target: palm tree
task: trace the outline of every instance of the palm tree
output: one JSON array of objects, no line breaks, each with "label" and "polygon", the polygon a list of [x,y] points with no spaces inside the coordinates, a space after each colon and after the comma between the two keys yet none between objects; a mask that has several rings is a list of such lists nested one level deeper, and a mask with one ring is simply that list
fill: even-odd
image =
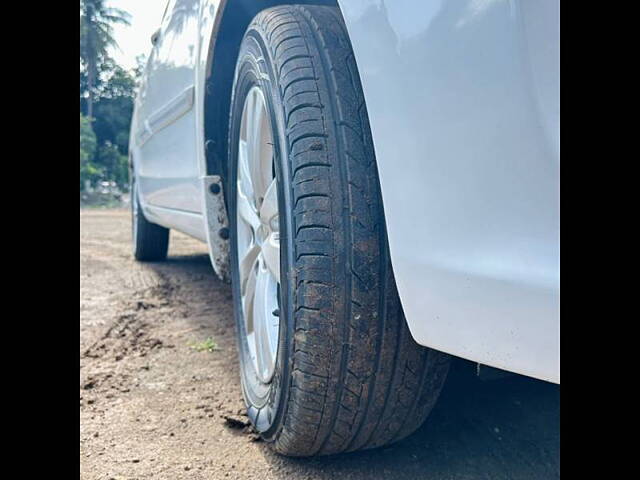
[{"label": "palm tree", "polygon": [[107,7],[104,0],[80,0],[80,53],[81,65],[86,69],[88,93],[87,106],[87,117],[92,118],[94,89],[98,73],[99,65],[109,59],[107,48],[118,46],[113,36],[113,24],[119,24],[130,25],[130,15],[123,10]]}]

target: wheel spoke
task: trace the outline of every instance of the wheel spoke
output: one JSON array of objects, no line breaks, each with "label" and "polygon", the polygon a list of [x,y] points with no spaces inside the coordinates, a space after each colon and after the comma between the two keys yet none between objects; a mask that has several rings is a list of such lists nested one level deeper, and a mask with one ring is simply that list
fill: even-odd
[{"label": "wheel spoke", "polygon": [[267,268],[276,282],[280,283],[280,247],[279,232],[273,232],[266,238],[261,247],[262,249],[262,254]]},{"label": "wheel spoke", "polygon": [[264,377],[273,371],[275,360],[275,353],[277,346],[277,341],[274,342],[273,327],[273,311],[277,306],[273,301],[276,291],[277,286],[269,274],[262,266],[258,268],[256,283],[256,291],[254,309],[254,321],[255,335],[254,337],[259,374]]},{"label": "wheel spoke", "polygon": [[272,231],[279,231],[278,214],[277,185],[276,179],[273,179],[266,191],[263,202],[260,209],[260,218],[263,223],[269,226]]},{"label": "wheel spoke", "polygon": [[260,163],[261,149],[263,112],[264,106],[261,97],[257,90],[254,92],[254,99],[252,117],[251,121],[249,124],[251,128],[250,133],[251,150],[252,154],[251,158],[252,176],[252,182],[256,188],[256,193],[261,192],[260,171]]},{"label": "wheel spoke", "polygon": [[244,109],[244,116],[243,125],[241,129],[241,133],[239,153],[244,152],[244,156],[238,159],[244,161],[240,163],[240,172],[244,178],[244,181],[248,182],[252,187],[251,196],[254,193],[252,173],[252,164],[254,163],[255,153],[253,135],[254,137],[254,130],[253,121],[255,105],[255,94],[251,90],[247,97]]},{"label": "wheel spoke", "polygon": [[260,225],[260,220],[251,200],[238,188],[237,203],[237,208],[239,217],[248,225],[250,226],[254,234],[259,229]]},{"label": "wheel spoke", "polygon": [[270,123],[267,115],[266,106],[262,93],[256,89],[252,95],[252,104],[247,107],[250,117],[247,122],[248,127],[247,132],[247,140],[250,152],[249,163],[256,204],[259,205],[261,200],[264,196],[268,186],[271,181],[272,173],[273,139],[272,139]]},{"label": "wheel spoke", "polygon": [[248,141],[251,137],[252,123],[253,117],[253,113],[255,101],[255,94],[252,89],[248,94],[245,103],[243,113],[243,121],[241,131],[241,139]]},{"label": "wheel spoke", "polygon": [[246,295],[247,283],[252,273],[255,269],[256,262],[258,261],[258,257],[260,253],[260,247],[257,245],[252,245],[247,251],[244,255],[244,257],[240,259],[239,265],[239,269],[241,281],[241,293],[243,296]]},{"label": "wheel spoke", "polygon": [[244,140],[240,140],[238,154],[238,186],[248,198],[254,198],[254,191],[251,177],[251,173],[249,163],[249,155],[247,142]]},{"label": "wheel spoke", "polygon": [[248,334],[255,332],[255,323],[254,319],[255,309],[255,301],[256,283],[257,277],[256,268],[252,268],[249,272],[248,276],[242,286],[243,293],[242,296],[242,302],[246,332]]}]

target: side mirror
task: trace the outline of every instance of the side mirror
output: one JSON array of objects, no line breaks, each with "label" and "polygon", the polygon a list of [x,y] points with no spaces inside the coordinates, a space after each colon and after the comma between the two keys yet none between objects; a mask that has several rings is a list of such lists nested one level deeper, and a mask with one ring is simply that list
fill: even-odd
[{"label": "side mirror", "polygon": [[161,29],[159,27],[151,36],[151,44],[155,46],[159,38]]}]

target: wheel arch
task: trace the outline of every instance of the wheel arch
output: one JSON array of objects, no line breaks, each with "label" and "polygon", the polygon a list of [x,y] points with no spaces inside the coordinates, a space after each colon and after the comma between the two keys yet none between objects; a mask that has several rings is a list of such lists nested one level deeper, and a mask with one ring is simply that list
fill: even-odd
[{"label": "wheel arch", "polygon": [[[210,0],[203,2],[200,17],[200,29],[201,33],[198,66],[196,70],[196,107],[199,111],[197,117],[198,160],[202,178],[203,214],[205,234],[213,267],[218,277],[225,281],[229,280],[228,204],[227,164],[229,117],[235,67],[243,36],[252,19],[261,11],[275,6],[296,4],[338,6],[337,0]],[[218,184],[217,191],[222,190],[223,196],[209,193],[213,184]]]},{"label": "wheel arch", "polygon": [[207,44],[203,94],[203,121],[205,145],[204,156],[204,175],[220,175],[224,180],[226,176],[226,166],[228,126],[231,94],[236,61],[242,39],[251,20],[262,10],[280,5],[307,4],[323,5],[339,7],[337,0],[239,0],[233,1],[221,0],[216,12],[211,35]]}]

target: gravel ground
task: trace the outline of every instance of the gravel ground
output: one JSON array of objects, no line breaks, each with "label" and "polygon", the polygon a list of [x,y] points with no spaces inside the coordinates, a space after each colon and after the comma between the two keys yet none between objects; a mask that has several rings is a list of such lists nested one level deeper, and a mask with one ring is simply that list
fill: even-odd
[{"label": "gravel ground", "polygon": [[[414,435],[388,448],[322,458],[290,459],[275,455],[246,425],[240,388],[234,334],[230,288],[216,279],[203,243],[172,231],[169,259],[161,263],[139,264],[131,260],[130,245],[129,212],[121,210],[80,210],[80,451],[81,479],[211,479],[234,478],[277,479],[479,479],[559,479],[559,386],[518,376],[485,382],[476,379],[472,363],[456,360],[439,401],[426,423]],[[217,345],[213,352],[202,348],[210,337]]]}]

